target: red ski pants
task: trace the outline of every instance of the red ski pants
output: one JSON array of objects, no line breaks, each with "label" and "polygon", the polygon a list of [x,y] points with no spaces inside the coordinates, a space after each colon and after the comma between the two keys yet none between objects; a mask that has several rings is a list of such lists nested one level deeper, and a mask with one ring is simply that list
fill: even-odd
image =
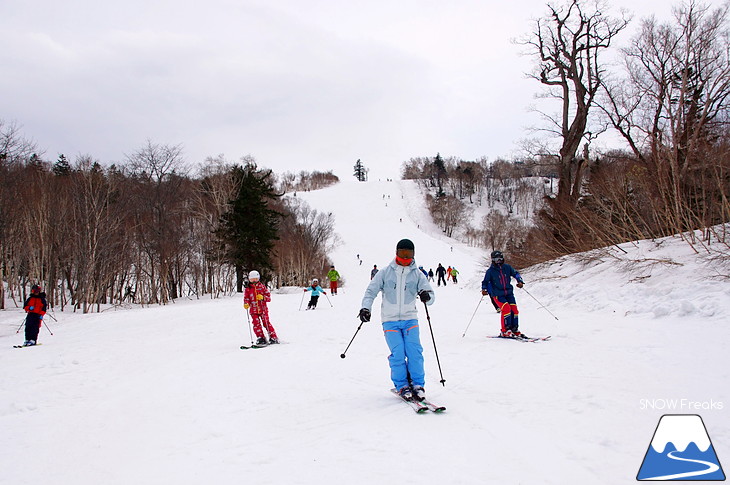
[{"label": "red ski pants", "polygon": [[503,333],[507,330],[517,331],[519,326],[518,319],[519,312],[514,296],[509,295],[502,297],[494,297],[493,300],[501,311],[501,327]]},{"label": "red ski pants", "polygon": [[269,335],[269,338],[278,338],[275,330],[269,319],[268,311],[266,310],[261,313],[251,313],[252,322],[253,330],[257,338],[265,338],[263,328],[265,328]]}]

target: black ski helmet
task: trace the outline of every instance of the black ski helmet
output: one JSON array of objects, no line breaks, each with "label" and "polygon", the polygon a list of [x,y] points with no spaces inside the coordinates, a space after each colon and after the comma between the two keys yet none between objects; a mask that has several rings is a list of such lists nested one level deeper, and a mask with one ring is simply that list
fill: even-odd
[{"label": "black ski helmet", "polygon": [[491,259],[494,264],[500,264],[504,263],[504,257],[502,252],[497,250],[496,250],[491,253]]},{"label": "black ski helmet", "polygon": [[35,284],[31,286],[31,293],[40,293],[41,289],[41,288],[39,285]]},{"label": "black ski helmet", "polygon": [[411,240],[407,239],[402,239],[397,243],[396,250],[402,249],[411,250],[415,251],[414,243]]}]

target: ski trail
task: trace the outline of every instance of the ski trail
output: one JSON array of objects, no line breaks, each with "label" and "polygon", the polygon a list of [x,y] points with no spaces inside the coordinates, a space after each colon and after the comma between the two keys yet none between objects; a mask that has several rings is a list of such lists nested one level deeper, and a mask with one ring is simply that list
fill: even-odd
[{"label": "ski trail", "polygon": [[675,460],[696,463],[708,466],[707,469],[698,471],[681,473],[677,474],[653,477],[642,479],[643,480],[670,480],[704,475],[712,473],[719,470],[719,466],[713,463],[705,461],[678,457],[673,455],[676,451],[673,451],[667,454],[668,457]]}]

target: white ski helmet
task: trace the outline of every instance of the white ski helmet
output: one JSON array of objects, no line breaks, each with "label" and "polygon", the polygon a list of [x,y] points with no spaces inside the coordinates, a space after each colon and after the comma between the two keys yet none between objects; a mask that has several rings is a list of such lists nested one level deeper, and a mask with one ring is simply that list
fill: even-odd
[{"label": "white ski helmet", "polygon": [[312,283],[313,285],[319,282],[320,281],[316,278],[315,277],[312,281]]},{"label": "white ski helmet", "polygon": [[248,278],[250,281],[255,280],[260,280],[260,275],[258,271],[254,270],[253,270],[248,274]]}]

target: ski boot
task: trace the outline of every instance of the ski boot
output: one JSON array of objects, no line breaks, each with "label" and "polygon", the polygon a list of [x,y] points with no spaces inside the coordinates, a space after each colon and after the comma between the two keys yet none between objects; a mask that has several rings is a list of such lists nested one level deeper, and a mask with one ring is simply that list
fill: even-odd
[{"label": "ski boot", "polygon": [[409,386],[405,386],[399,390],[398,393],[404,400],[409,401],[413,401],[413,394],[412,390]]},{"label": "ski boot", "polygon": [[278,344],[280,343],[277,337],[271,337],[268,342],[270,345],[273,344]]},{"label": "ski boot", "polygon": [[514,333],[515,338],[526,339],[528,339],[528,337],[524,334],[519,331],[520,330],[516,330],[512,332]]},{"label": "ski boot", "polygon": [[420,402],[420,401],[424,401],[426,397],[425,394],[425,389],[421,386],[416,386],[412,387],[413,399]]},{"label": "ski boot", "polygon": [[268,344],[267,340],[263,337],[261,337],[257,339],[256,344],[258,346],[264,346]]}]

